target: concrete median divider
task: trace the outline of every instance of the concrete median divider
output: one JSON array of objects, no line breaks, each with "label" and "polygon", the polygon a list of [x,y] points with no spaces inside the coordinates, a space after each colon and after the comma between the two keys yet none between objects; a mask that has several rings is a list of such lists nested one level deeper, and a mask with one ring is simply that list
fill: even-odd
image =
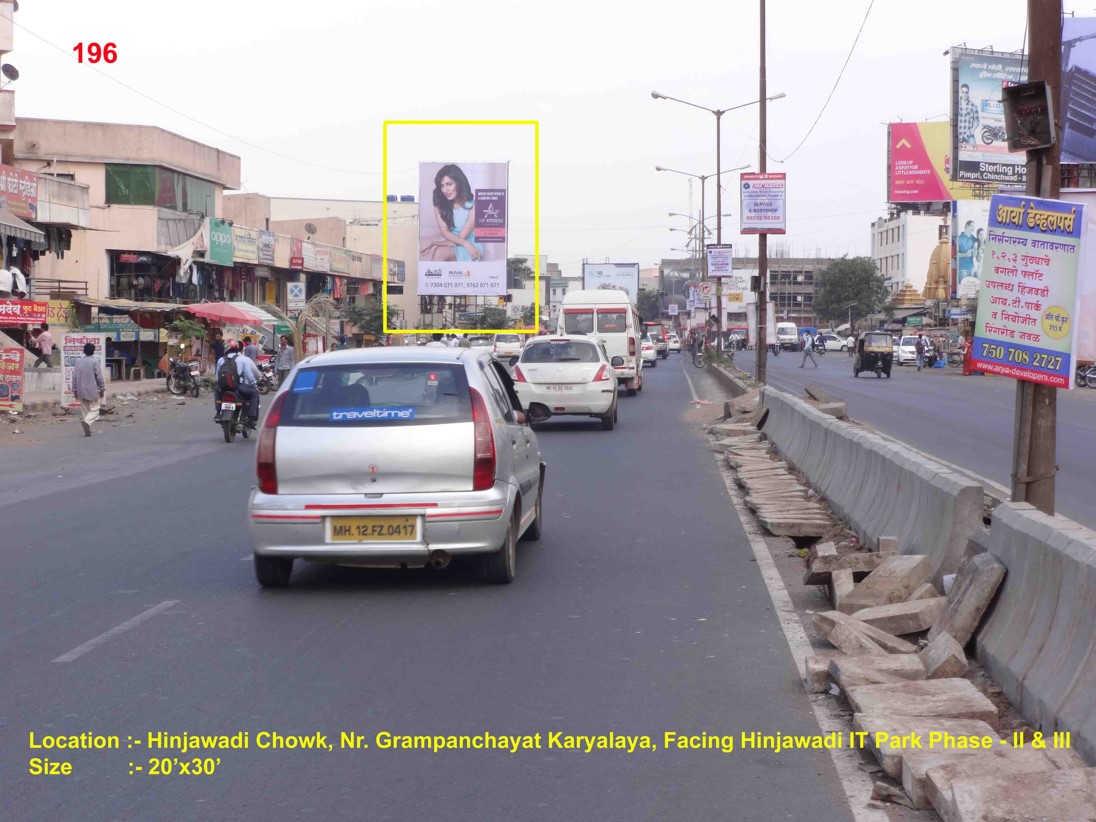
[{"label": "concrete median divider", "polygon": [[804,400],[766,386],[761,392],[761,402],[769,413],[762,429],[786,461],[804,474],[822,493],[832,508],[869,544],[883,535],[897,535],[903,553],[927,555],[933,562],[935,581],[939,587],[943,574],[955,572],[971,535],[982,528],[982,485],[893,441],[825,415]]},{"label": "concrete median divider", "polygon": [[996,602],[976,636],[977,656],[1014,705],[1046,734],[1061,730],[1072,733],[1071,745],[1090,763],[1096,762],[1096,533],[1070,520],[1043,514],[1026,503],[1003,503],[995,509],[990,530],[976,539],[976,544],[1005,564],[1007,571]]}]

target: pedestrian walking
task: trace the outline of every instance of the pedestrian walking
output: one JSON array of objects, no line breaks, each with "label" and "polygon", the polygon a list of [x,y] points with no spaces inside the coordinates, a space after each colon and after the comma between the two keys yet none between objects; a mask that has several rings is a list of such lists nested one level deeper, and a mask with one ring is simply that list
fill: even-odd
[{"label": "pedestrian walking", "polygon": [[803,345],[803,359],[799,367],[804,368],[809,357],[814,367],[817,368],[818,364],[815,357],[814,344],[814,339],[810,332],[805,332],[802,339]]},{"label": "pedestrian walking", "polygon": [[856,342],[854,337],[851,333],[847,338],[846,342],[847,350],[848,357],[852,358],[855,352]]},{"label": "pedestrian walking", "polygon": [[84,356],[75,361],[73,372],[73,388],[76,399],[80,401],[82,414],[81,423],[86,437],[92,436],[91,425],[99,419],[101,401],[105,394],[105,383],[99,359],[95,354],[95,343],[88,342],[83,346]]},{"label": "pedestrian walking", "polygon": [[243,356],[247,357],[253,362],[257,362],[259,355],[259,349],[250,336],[245,336],[243,339]]},{"label": "pedestrian walking", "polygon": [[917,371],[921,371],[924,364],[926,347],[923,334],[919,333],[915,343],[916,361]]},{"label": "pedestrian walking", "polygon": [[292,369],[295,363],[295,353],[293,348],[289,343],[288,337],[283,335],[279,341],[279,348],[275,355],[275,359],[274,366],[277,373],[278,383],[279,386],[284,385],[289,373]]},{"label": "pedestrian walking", "polygon": [[33,366],[35,368],[40,364],[44,364],[48,367],[52,367],[52,355],[53,347],[52,336],[49,331],[49,327],[47,323],[42,323],[40,332],[36,338],[36,342],[39,349],[39,354]]}]

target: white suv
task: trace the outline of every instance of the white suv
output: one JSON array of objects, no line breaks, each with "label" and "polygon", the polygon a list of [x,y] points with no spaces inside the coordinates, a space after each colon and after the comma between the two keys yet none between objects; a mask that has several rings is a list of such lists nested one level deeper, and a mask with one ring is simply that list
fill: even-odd
[{"label": "white suv", "polygon": [[520,354],[523,347],[523,335],[515,334],[495,334],[493,343],[492,350],[495,357],[500,360],[505,361],[512,357]]}]

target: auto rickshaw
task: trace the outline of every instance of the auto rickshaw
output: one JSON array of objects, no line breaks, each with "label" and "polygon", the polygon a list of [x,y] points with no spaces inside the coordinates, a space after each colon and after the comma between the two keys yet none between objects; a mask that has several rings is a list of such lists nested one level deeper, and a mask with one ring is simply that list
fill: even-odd
[{"label": "auto rickshaw", "polygon": [[884,374],[890,379],[893,360],[893,339],[890,333],[883,332],[866,332],[860,336],[857,342],[857,350],[854,358],[853,369],[854,377],[858,376],[862,371],[874,371],[877,379]]}]

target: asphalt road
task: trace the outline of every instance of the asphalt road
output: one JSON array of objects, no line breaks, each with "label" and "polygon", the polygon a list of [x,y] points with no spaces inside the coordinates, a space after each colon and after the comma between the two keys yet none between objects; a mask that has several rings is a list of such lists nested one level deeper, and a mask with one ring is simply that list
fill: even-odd
[{"label": "asphalt road", "polygon": [[[290,590],[262,592],[253,579],[245,528],[245,501],[252,481],[254,441],[223,444],[204,401],[84,439],[73,421],[53,427],[32,450],[3,444],[8,476],[0,479],[6,572],[0,580],[5,619],[0,624],[0,789],[7,818],[113,820],[201,819],[554,820],[849,819],[851,815],[829,756],[824,751],[772,753],[739,749],[740,732],[819,733],[757,565],[698,422],[714,418],[716,405],[690,410],[684,373],[674,357],[651,371],[641,396],[622,399],[618,429],[602,433],[596,421],[551,421],[538,433],[548,464],[544,538],[519,548],[517,581],[509,587],[484,586],[471,567],[456,564],[443,571],[373,571],[318,566],[298,567]],[[540,734],[546,747],[549,733],[650,735],[657,751],[385,751],[373,744],[381,730],[399,734]],[[251,749],[199,754],[221,758],[212,775],[150,775],[149,759],[194,757],[138,744],[157,733],[250,734]],[[28,751],[31,734],[118,734],[121,750]],[[293,735],[325,734],[335,750],[256,750],[261,731]],[[735,735],[735,751],[666,749],[665,733]],[[72,763],[71,776],[31,776],[27,764],[33,755]],[[339,749],[343,731],[365,735],[367,750]]]},{"label": "asphalt road", "polygon": [[[885,434],[903,441],[917,449],[958,466],[1009,489],[1010,483],[1016,382],[1010,378],[991,376],[962,376],[960,368],[926,369],[918,372],[914,366],[893,367],[890,380],[865,373],[854,379],[850,360],[845,353],[831,352],[818,357],[818,369],[809,362],[801,369],[802,353],[786,352],[768,360],[768,384],[801,396],[806,385],[815,384],[847,403],[849,416]],[[1058,392],[1056,512],[1091,527],[1096,527],[1092,488],[1096,487],[1096,391],[1084,388]],[[736,353],[736,365],[753,376],[756,365],[752,350]]]}]

